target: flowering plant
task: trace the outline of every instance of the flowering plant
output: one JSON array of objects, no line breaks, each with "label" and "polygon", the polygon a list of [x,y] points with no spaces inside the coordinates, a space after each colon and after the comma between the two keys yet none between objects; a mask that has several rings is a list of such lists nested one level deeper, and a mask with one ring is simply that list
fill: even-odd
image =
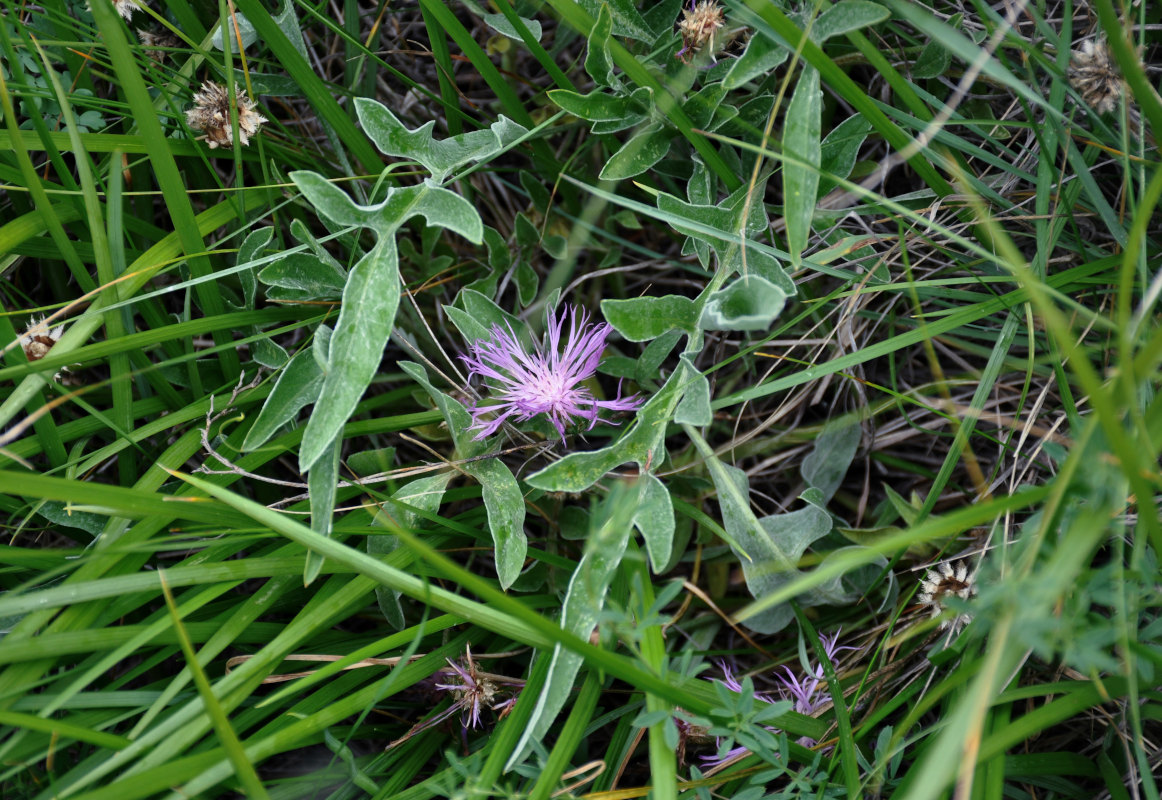
[{"label": "flowering plant", "polygon": [[[816,663],[808,674],[802,678],[797,677],[791,669],[784,665],[785,677],[776,672],[775,678],[780,684],[778,698],[758,693],[753,694],[754,699],[773,706],[781,700],[791,702],[793,711],[808,716],[813,716],[833,701],[827,685],[823,663]],[[749,748],[719,736],[717,743],[718,751],[714,755],[700,757],[706,767],[716,767],[733,761],[750,752]],[[820,640],[825,656],[834,667],[839,651],[857,649],[853,647],[837,645],[839,631],[831,635],[821,635]],[[718,662],[724,677],[713,681],[737,693],[748,694],[747,687],[736,678],[730,666],[724,662]],[[805,747],[813,747],[818,743],[809,737],[801,737],[797,743]],[[768,732],[776,733],[777,728],[767,727]]]},{"label": "flowering plant", "polygon": [[[622,398],[620,392],[614,400],[597,400],[583,383],[595,374],[612,327],[608,322],[589,326],[587,313],[574,306],[549,319],[546,344],[525,348],[511,327],[492,326],[490,339],[477,339],[461,358],[469,369],[469,377],[479,376],[490,381],[492,403],[476,404],[473,410],[473,423],[469,429],[479,431],[474,438],[479,440],[491,435],[507,420],[522,422],[545,413],[564,441],[566,427],[580,420],[588,420],[587,431],[596,425],[600,411],[634,411],[642,404],[638,395]],[[567,317],[570,329],[562,347],[562,335]]]}]

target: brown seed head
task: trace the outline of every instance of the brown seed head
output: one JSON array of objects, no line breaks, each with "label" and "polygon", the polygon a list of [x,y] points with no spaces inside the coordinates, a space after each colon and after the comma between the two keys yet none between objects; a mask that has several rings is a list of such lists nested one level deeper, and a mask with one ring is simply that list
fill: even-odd
[{"label": "brown seed head", "polygon": [[[212,81],[206,81],[194,96],[194,107],[186,111],[189,127],[204,132],[198,139],[207,142],[210,148],[233,146],[230,113],[230,98],[225,88]],[[242,146],[248,145],[250,137],[255,136],[266,119],[255,111],[255,105],[243,92],[236,92],[239,139]]]},{"label": "brown seed head", "polygon": [[21,344],[28,362],[37,361],[45,357],[61,336],[63,332],[63,325],[50,330],[43,320],[39,318],[31,320],[28,328],[21,337]]},{"label": "brown seed head", "polygon": [[687,60],[705,47],[713,54],[714,48],[714,37],[717,31],[725,25],[725,13],[715,0],[699,0],[683,13],[683,17],[677,25],[683,41],[683,47],[676,56],[683,60]]},{"label": "brown seed head", "polygon": [[[128,22],[131,18],[133,13],[141,7],[139,0],[111,0],[115,11]],[[92,5],[92,0],[90,0],[89,7],[91,11]],[[105,2],[105,0],[97,0],[97,2]]]},{"label": "brown seed head", "polygon": [[1124,82],[1105,40],[1098,41],[1088,40],[1083,42],[1078,50],[1073,51],[1068,73],[1070,84],[1081,96],[1085,103],[1099,113],[1108,113],[1116,108],[1124,93]]},{"label": "brown seed head", "polygon": [[[943,562],[927,572],[920,585],[921,591],[917,597],[919,602],[930,607],[931,616],[936,617],[943,613],[945,599],[952,595],[966,601],[975,593],[974,576],[970,575],[967,561]],[[972,618],[967,614],[960,614],[942,622],[941,629],[951,628],[956,631],[965,626]]]},{"label": "brown seed head", "polygon": [[163,63],[168,54],[165,50],[157,48],[175,48],[181,45],[180,39],[167,31],[160,31],[156,32],[138,29],[137,34],[147,56],[158,63]]}]

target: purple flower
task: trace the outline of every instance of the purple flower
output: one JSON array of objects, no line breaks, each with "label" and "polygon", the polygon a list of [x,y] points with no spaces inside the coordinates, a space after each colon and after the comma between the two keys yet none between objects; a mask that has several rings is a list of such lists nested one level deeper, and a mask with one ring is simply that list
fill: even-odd
[{"label": "purple flower", "polygon": [[[522,422],[544,412],[564,441],[566,427],[579,419],[588,421],[587,431],[595,426],[600,410],[635,411],[642,403],[638,396],[623,398],[619,395],[613,400],[596,400],[588,388],[580,384],[595,374],[612,326],[607,323],[589,326],[586,312],[573,307],[548,320],[547,346],[534,344],[531,352],[524,347],[510,326],[506,329],[493,325],[490,339],[477,339],[462,358],[469,370],[469,378],[476,375],[491,381],[492,403],[478,403],[473,410],[473,423],[469,429],[479,431],[474,438],[478,440],[491,435],[507,420]],[[567,315],[569,319],[569,331],[562,349],[562,332]],[[483,417],[494,414],[489,420]]]},{"label": "purple flower", "polygon": [[[811,673],[800,680],[788,666],[783,666],[786,678],[776,672],[775,679],[781,684],[780,695],[783,699],[793,701],[793,711],[808,716],[813,716],[828,703],[832,702],[832,697],[827,688],[825,673],[822,663],[816,663]],[[834,667],[837,654],[844,650],[857,650],[849,646],[837,646],[839,631],[831,635],[822,635],[820,639],[825,655]],[[720,754],[700,757],[708,767],[714,767],[732,761],[748,751],[745,747],[737,746]],[[724,678],[715,680],[735,692],[741,692],[743,688],[728,665],[720,660],[719,665],[723,672]],[[809,737],[800,737],[797,742],[803,746],[812,748],[817,742]],[[769,696],[755,693],[755,699],[767,703],[777,702]],[[776,728],[766,727],[774,733]]]},{"label": "purple flower", "polygon": [[469,669],[466,670],[450,659],[446,659],[453,673],[460,679],[461,683],[435,684],[436,689],[452,692],[457,699],[451,710],[462,709],[462,726],[465,730],[470,727],[477,729],[480,725],[480,714],[482,705],[490,702],[497,689],[489,682],[476,680],[476,669],[468,650]]},{"label": "purple flower", "polygon": [[[454,716],[458,711],[461,715],[461,736],[466,748],[468,728],[480,728],[482,709],[486,706],[497,712],[501,719],[511,711],[526,681],[480,671],[472,656],[470,648],[466,648],[467,668],[447,658],[449,666],[441,670],[448,682],[432,684],[435,690],[448,693],[454,698],[450,706],[438,714],[418,722],[405,734],[388,745],[389,750],[420,732],[436,725]],[[500,694],[512,694],[508,699],[501,699]]]}]

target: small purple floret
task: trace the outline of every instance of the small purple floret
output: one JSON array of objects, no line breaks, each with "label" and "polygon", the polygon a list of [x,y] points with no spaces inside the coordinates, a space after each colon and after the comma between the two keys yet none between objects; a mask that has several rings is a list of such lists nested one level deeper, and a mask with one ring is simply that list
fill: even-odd
[{"label": "small purple floret", "polygon": [[[773,678],[780,683],[780,697],[793,702],[794,711],[807,716],[813,716],[833,699],[827,688],[825,673],[822,663],[816,662],[811,673],[800,680],[788,666],[783,666],[786,678],[776,672]],[[834,668],[836,657],[841,651],[859,649],[855,647],[836,645],[841,632],[837,631],[830,636],[823,634],[820,639],[825,655]],[[732,760],[748,750],[744,747],[737,746],[721,755],[701,756],[704,766],[715,767]],[[742,692],[742,686],[727,663],[719,661],[719,666],[725,676],[721,679],[713,679],[735,692]],[[809,737],[800,737],[798,743],[806,747],[813,747],[817,742]],[[772,697],[755,693],[755,699],[767,703],[777,702]],[[766,726],[771,732],[777,732],[776,728]]]},{"label": "small purple floret", "polygon": [[[638,395],[624,398],[619,395],[614,400],[597,400],[582,383],[595,374],[612,327],[607,323],[588,325],[588,314],[573,307],[548,320],[547,347],[535,344],[530,352],[523,346],[510,326],[506,329],[493,325],[490,339],[477,339],[462,358],[468,369],[469,377],[478,376],[490,381],[491,402],[477,404],[473,410],[473,423],[469,429],[478,431],[474,438],[478,440],[493,434],[505,421],[522,422],[545,413],[564,441],[566,427],[579,420],[588,420],[587,431],[596,425],[600,411],[634,411],[642,404]],[[569,331],[562,349],[562,334],[566,316],[569,320]]]}]

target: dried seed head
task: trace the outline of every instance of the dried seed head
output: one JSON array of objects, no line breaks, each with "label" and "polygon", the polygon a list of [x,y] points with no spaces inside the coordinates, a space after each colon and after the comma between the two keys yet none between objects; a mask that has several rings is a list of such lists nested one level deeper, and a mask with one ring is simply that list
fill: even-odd
[{"label": "dried seed head", "polygon": [[[35,318],[30,321],[28,329],[20,337],[20,343],[28,361],[33,362],[43,359],[62,336],[64,330],[63,325],[50,329],[42,318]],[[67,376],[68,367],[62,367],[53,377],[54,379],[68,384]]]},{"label": "dried seed head", "polygon": [[[141,3],[137,0],[112,0],[112,4],[116,12],[125,20],[129,21],[135,11],[141,8]],[[89,6],[90,12],[92,8],[92,0],[90,0]],[[104,0],[98,0],[98,2],[104,2]]]},{"label": "dried seed head", "polygon": [[725,25],[725,13],[715,0],[691,0],[691,7],[683,12],[683,17],[678,23],[678,29],[683,41],[683,47],[675,56],[685,62],[705,47],[713,57],[715,33]]},{"label": "dried seed head", "polygon": [[137,34],[147,56],[157,63],[163,63],[168,54],[165,50],[157,48],[175,48],[181,45],[180,39],[167,31],[154,32],[145,30],[138,30]]},{"label": "dried seed head", "polygon": [[1085,103],[1099,113],[1107,113],[1114,110],[1123,96],[1125,89],[1124,82],[1105,40],[1098,41],[1088,40],[1083,42],[1078,50],[1073,51],[1068,73],[1070,84],[1081,96]]},{"label": "dried seed head", "polygon": [[[930,607],[931,616],[936,617],[942,614],[945,609],[944,600],[951,595],[967,601],[976,591],[974,575],[970,575],[967,561],[958,562],[942,562],[927,572],[920,585],[921,591],[917,598],[921,603]],[[971,614],[962,613],[941,622],[940,628],[957,632],[971,621]]]},{"label": "dried seed head", "polygon": [[30,321],[29,327],[21,337],[21,344],[24,350],[27,360],[31,362],[43,359],[60,338],[63,332],[63,325],[50,330],[42,318],[37,318]]},{"label": "dried seed head", "polygon": [[[230,98],[225,88],[212,81],[206,81],[194,96],[194,107],[186,111],[189,126],[204,133],[197,139],[208,142],[210,149],[233,146],[230,113]],[[236,92],[239,141],[244,146],[248,144],[250,137],[255,136],[266,118],[256,112],[254,103],[242,92]]]}]

